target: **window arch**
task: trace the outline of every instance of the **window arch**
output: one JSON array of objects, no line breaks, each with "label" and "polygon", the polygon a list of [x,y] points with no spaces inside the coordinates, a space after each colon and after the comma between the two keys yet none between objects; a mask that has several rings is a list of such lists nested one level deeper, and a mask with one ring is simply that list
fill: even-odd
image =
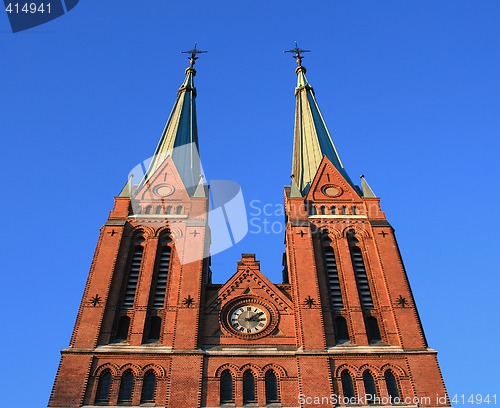
[{"label": "window arch", "polygon": [[397,381],[392,371],[391,370],[387,370],[384,374],[384,376],[387,388],[388,393],[391,398],[391,403],[393,404],[399,402],[400,396]]},{"label": "window arch", "polygon": [[350,402],[346,400],[349,399],[354,399],[355,397],[355,391],[352,378],[351,375],[347,369],[341,372],[341,380],[344,399],[345,399],[343,404],[341,405],[346,405]]},{"label": "window arch", "polygon": [[109,399],[109,395],[112,378],[111,372],[108,368],[101,373],[99,377],[95,400],[95,405],[103,405],[108,403]]},{"label": "window arch", "polygon": [[139,277],[140,270],[143,256],[143,248],[141,244],[144,240],[141,235],[135,239],[135,246],[132,252],[131,257],[127,279],[125,288],[125,292],[122,304],[122,309],[131,309],[133,306],[135,298],[137,284]]},{"label": "window arch", "polygon": [[150,320],[149,330],[148,335],[148,340],[152,341],[156,341],[160,339],[162,321],[161,317],[157,316],[152,316]]},{"label": "window arch", "polygon": [[256,402],[255,383],[255,379],[253,374],[251,370],[248,370],[244,372],[243,377],[243,403],[252,403]]},{"label": "window arch", "polygon": [[365,394],[368,396],[367,399],[368,404],[371,405],[375,403],[375,400],[377,396],[377,391],[374,378],[369,370],[366,370],[363,374],[363,381],[365,389]]},{"label": "window arch", "polygon": [[279,394],[278,389],[278,380],[276,374],[273,370],[268,370],[265,375],[265,388],[266,400],[266,404],[276,403],[280,402]]},{"label": "window arch", "polygon": [[125,371],[121,378],[121,380],[118,398],[118,403],[132,403],[132,395],[134,380],[134,375],[130,369]]},{"label": "window arch", "polygon": [[220,403],[230,403],[234,402],[233,393],[233,378],[231,372],[228,370],[226,370],[221,373],[220,382]]},{"label": "window arch", "polygon": [[381,337],[379,328],[378,323],[376,318],[372,316],[368,316],[366,319],[366,325],[367,329],[368,339],[370,343],[375,343],[381,341]]},{"label": "window arch", "polygon": [[349,341],[350,339],[347,322],[345,318],[341,316],[339,316],[335,318],[335,324],[337,340],[338,343],[341,343]]},{"label": "window arch", "polygon": [[147,403],[154,402],[156,382],[156,376],[153,370],[150,370],[145,373],[143,380],[142,390],[141,395],[141,403]]},{"label": "window arch", "polygon": [[332,306],[335,309],[341,309],[344,307],[342,299],[342,296],[338,271],[335,255],[333,250],[330,246],[324,247],[324,253],[325,265],[327,273]]},{"label": "window arch", "polygon": [[115,336],[116,340],[127,340],[128,336],[129,329],[130,323],[130,317],[126,316],[120,316],[118,320],[118,322]]}]

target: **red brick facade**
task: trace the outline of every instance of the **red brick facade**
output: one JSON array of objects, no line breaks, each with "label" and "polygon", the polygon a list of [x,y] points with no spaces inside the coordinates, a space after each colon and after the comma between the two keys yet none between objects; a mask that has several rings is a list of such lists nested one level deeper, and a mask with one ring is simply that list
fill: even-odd
[{"label": "red brick facade", "polygon": [[[365,394],[376,394],[380,405],[391,405],[391,398],[399,397],[407,406],[448,406],[445,388],[434,350],[428,348],[393,231],[380,207],[378,198],[362,197],[325,157],[306,197],[294,198],[289,187],[285,188],[286,226],[286,265],[283,284],[272,284],[260,271],[260,265],[253,254],[243,254],[231,279],[223,285],[211,284],[209,261],[203,257],[209,247],[210,235],[207,225],[208,200],[204,197],[190,197],[185,191],[172,161],[168,158],[153,178],[131,197],[118,197],[106,223],[102,228],[69,347],[64,350],[49,403],[49,407],[112,406],[124,405],[183,408],[231,406],[331,407],[347,405],[338,399],[349,398],[351,403],[366,405]],[[166,185],[170,189],[168,198],[158,198],[158,189]],[[162,272],[167,276],[163,296]]]}]

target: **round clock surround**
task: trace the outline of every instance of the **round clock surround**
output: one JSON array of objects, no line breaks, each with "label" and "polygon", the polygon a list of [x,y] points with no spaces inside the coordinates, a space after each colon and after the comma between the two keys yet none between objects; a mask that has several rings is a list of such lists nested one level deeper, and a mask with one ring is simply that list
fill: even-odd
[{"label": "round clock surround", "polygon": [[246,339],[255,339],[264,337],[270,335],[275,329],[278,323],[279,317],[277,309],[270,303],[262,299],[255,296],[239,297],[231,301],[222,308],[220,315],[221,328],[225,334]]}]

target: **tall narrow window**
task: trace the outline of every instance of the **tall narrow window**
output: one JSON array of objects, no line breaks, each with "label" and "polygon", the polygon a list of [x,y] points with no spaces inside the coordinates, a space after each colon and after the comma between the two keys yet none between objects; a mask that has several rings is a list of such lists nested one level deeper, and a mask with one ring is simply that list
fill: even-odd
[{"label": "tall narrow window", "polygon": [[129,272],[125,289],[125,293],[123,301],[123,309],[129,309],[133,307],[135,296],[138,279],[143,255],[143,246],[136,246],[133,251]]},{"label": "tall narrow window", "polygon": [[366,322],[368,338],[370,343],[375,343],[379,341],[381,341],[381,337],[379,328],[378,323],[376,318],[372,316],[370,316],[366,318]]},{"label": "tall narrow window", "polygon": [[399,401],[400,396],[396,379],[392,371],[388,370],[387,370],[384,375],[388,393],[391,398],[391,401],[394,405],[394,403],[398,403]]},{"label": "tall narrow window", "polygon": [[233,396],[233,379],[230,370],[226,370],[222,372],[220,380],[220,403],[230,403],[234,401]]},{"label": "tall narrow window", "polygon": [[118,404],[128,404],[132,402],[132,393],[134,381],[134,376],[131,370],[127,370],[122,376],[120,386],[118,398]]},{"label": "tall narrow window", "polygon": [[336,330],[337,342],[340,343],[346,342],[350,340],[348,328],[346,319],[341,316],[339,316],[335,318],[335,326]]},{"label": "tall narrow window", "polygon": [[375,403],[375,400],[377,396],[377,392],[374,379],[371,373],[368,370],[363,373],[363,381],[365,389],[365,393],[367,396],[367,401],[370,405]]},{"label": "tall narrow window", "polygon": [[160,339],[161,327],[162,319],[158,316],[152,316],[150,320],[150,324],[149,328],[148,339],[150,341],[155,341]]},{"label": "tall narrow window", "polygon": [[355,238],[355,234],[353,230],[351,230],[348,235],[349,244],[354,272],[355,274],[358,291],[360,299],[361,305],[364,309],[372,309],[374,306],[365,266],[362,253],[360,248],[355,244],[359,241]]},{"label": "tall narrow window", "polygon": [[[355,393],[352,378],[348,370],[344,370],[341,375],[341,379],[343,394],[344,398],[349,399],[351,399],[355,398]],[[350,402],[346,401],[346,403],[341,405],[346,405]]]},{"label": "tall narrow window", "polygon": [[164,245],[160,251],[159,258],[159,262],[157,268],[156,284],[154,292],[153,308],[163,308],[164,306],[168,275],[171,256],[171,249],[168,245]]},{"label": "tall narrow window", "polygon": [[336,206],[332,206],[331,209],[331,214],[334,215],[336,214]]},{"label": "tall narrow window", "polygon": [[110,370],[106,369],[100,374],[96,393],[95,402],[96,405],[100,405],[107,404],[109,399],[109,394],[111,383],[112,378]]},{"label": "tall narrow window", "polygon": [[125,340],[128,338],[128,334],[130,323],[130,318],[127,316],[121,316],[118,321],[116,332],[116,337],[115,335],[116,340]]},{"label": "tall narrow window", "polygon": [[320,209],[321,214],[324,215],[326,214],[326,208],[325,206],[321,206]]},{"label": "tall narrow window", "polygon": [[244,373],[243,378],[243,402],[246,403],[252,403],[256,402],[255,393],[255,381],[253,373],[249,370],[248,370]]},{"label": "tall narrow window", "polygon": [[141,396],[141,403],[149,403],[154,402],[156,382],[156,374],[151,370],[144,375]]},{"label": "tall narrow window", "polygon": [[266,404],[277,403],[280,401],[279,397],[277,376],[273,370],[266,371],[265,378]]},{"label": "tall narrow window", "polygon": [[336,260],[333,249],[330,247],[325,247],[324,249],[325,261],[330,291],[332,305],[334,309],[341,309],[345,306],[343,304],[339,278]]}]

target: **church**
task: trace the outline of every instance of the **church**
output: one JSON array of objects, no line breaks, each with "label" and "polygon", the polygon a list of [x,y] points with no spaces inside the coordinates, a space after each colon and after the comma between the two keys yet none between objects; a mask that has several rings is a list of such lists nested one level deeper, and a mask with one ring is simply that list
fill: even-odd
[{"label": "church", "polygon": [[292,49],[297,65],[296,104],[291,185],[284,188],[286,249],[282,283],[272,283],[261,271],[257,255],[247,253],[234,263],[234,274],[225,284],[213,284],[210,263],[211,228],[209,223],[210,189],[201,176],[196,115],[195,63],[200,52],[196,47],[190,52],[190,65],[156,150],[141,179],[130,178],[118,196],[100,233],[69,347],[61,351],[61,358],[48,406],[65,408],[111,406],[190,408],[235,407],[287,407],[382,406],[433,407],[450,406],[435,350],[428,346],[394,233],[375,194],[363,176],[358,187],[345,170],[321,112],[302,63],[304,49]]}]

